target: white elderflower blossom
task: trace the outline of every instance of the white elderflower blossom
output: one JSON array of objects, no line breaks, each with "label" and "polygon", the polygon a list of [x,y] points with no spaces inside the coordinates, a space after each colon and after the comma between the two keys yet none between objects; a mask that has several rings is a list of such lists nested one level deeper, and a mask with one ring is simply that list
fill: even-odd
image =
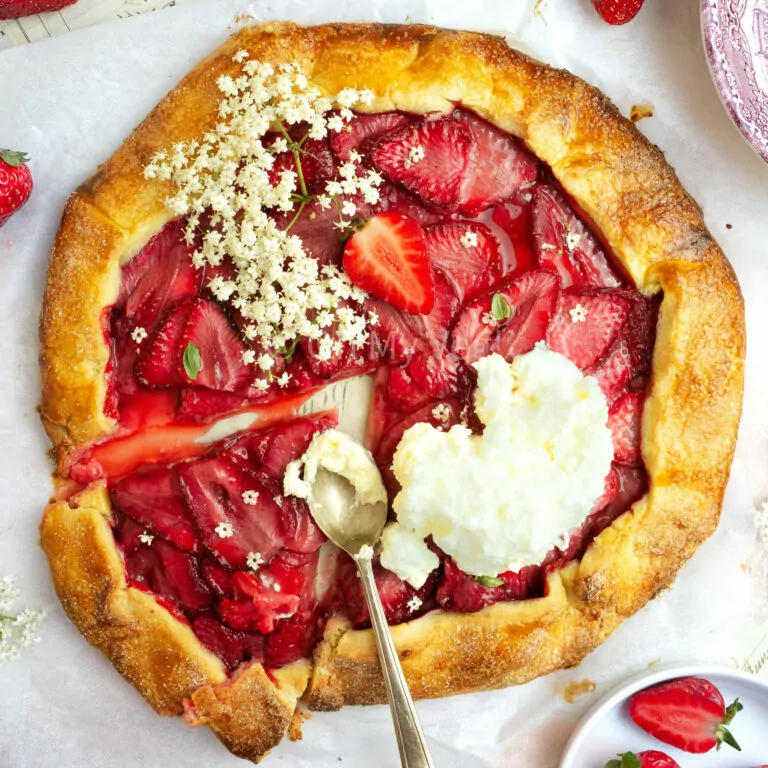
[{"label": "white elderflower blossom", "polygon": [[588,309],[579,303],[569,310],[570,317],[573,323],[582,323],[586,321],[588,313]]},{"label": "white elderflower blossom", "polygon": [[[228,281],[217,275],[208,284],[217,301],[227,302],[247,320],[242,334],[261,354],[245,353],[242,360],[262,371],[271,371],[275,355],[302,337],[318,340],[324,327],[336,323],[338,308],[349,307],[357,319],[346,321],[346,340],[361,348],[369,336],[362,304],[367,295],[353,286],[342,269],[332,264],[323,268],[306,252],[300,238],[290,233],[291,226],[314,199],[325,210],[336,204],[340,213],[339,228],[349,227],[340,216],[354,217],[359,203],[342,198],[360,195],[370,206],[378,202],[381,174],[362,168],[360,153],[353,153],[339,170],[337,178],[327,181],[323,195],[309,195],[302,173],[287,168],[273,175],[276,154],[292,152],[300,171],[304,139],[293,140],[290,126],[307,125],[306,138],[323,139],[329,132],[343,130],[355,116],[350,108],[359,103],[370,105],[375,97],[371,91],[346,88],[334,96],[324,96],[295,64],[274,65],[249,59],[246,51],[238,51],[233,59],[242,66],[242,75],[219,77],[217,84],[222,96],[218,109],[219,123],[199,140],[178,143],[154,156],[145,170],[145,177],[173,183],[175,190],[165,203],[174,214],[187,217],[185,239],[193,248],[192,261],[197,269],[231,262],[232,276]],[[290,223],[280,229],[269,211],[284,213]],[[256,378],[254,386],[263,391],[270,386],[264,378]],[[315,319],[323,313],[330,314],[330,322],[320,326]],[[283,135],[263,143],[267,136],[273,137],[276,125]],[[206,222],[207,231],[200,235],[201,220]],[[277,383],[284,387],[288,380],[282,375]],[[329,356],[333,348],[321,347]]]},{"label": "white elderflower blossom", "polygon": [[478,236],[476,232],[470,229],[468,229],[460,238],[461,245],[465,248],[477,247],[478,243]]},{"label": "white elderflower blossom", "polygon": [[18,598],[20,593],[14,576],[6,576],[0,579],[0,667],[18,658],[22,652],[39,642],[38,629],[39,623],[46,616],[44,611],[25,609],[15,616],[11,615],[13,605]]}]

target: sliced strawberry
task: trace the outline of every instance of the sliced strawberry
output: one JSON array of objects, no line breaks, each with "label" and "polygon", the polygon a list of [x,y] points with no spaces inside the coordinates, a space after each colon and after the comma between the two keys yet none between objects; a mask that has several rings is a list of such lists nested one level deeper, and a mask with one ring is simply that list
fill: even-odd
[{"label": "sliced strawberry", "polygon": [[445,212],[428,204],[398,185],[385,180],[379,187],[379,202],[375,207],[376,213],[389,211],[398,212],[415,220],[423,227],[427,227],[443,221],[445,217]]},{"label": "sliced strawberry", "polygon": [[626,338],[620,338],[616,343],[603,361],[587,372],[595,377],[608,403],[612,403],[625,388],[633,375],[632,358]]},{"label": "sliced strawberry", "polygon": [[121,394],[119,401],[119,412],[120,432],[126,434],[157,426],[169,425],[174,419],[179,400],[179,393],[175,390],[148,390],[143,388],[138,390],[133,394]]},{"label": "sliced strawberry", "polygon": [[266,639],[264,661],[267,666],[280,667],[303,658],[311,657],[311,653],[316,644],[321,631],[318,619],[311,614],[308,616],[294,615],[278,623],[275,629]]},{"label": "sliced strawberry", "polygon": [[428,313],[416,315],[409,313],[402,313],[406,323],[415,334],[425,341],[431,350],[438,353],[444,352],[447,348],[450,331],[458,312],[460,305],[460,300],[451,281],[441,270],[433,269],[433,280],[435,295],[434,304]]},{"label": "sliced strawberry", "polygon": [[367,115],[363,114],[357,115],[339,132],[331,132],[329,137],[332,150],[343,163],[349,161],[351,152],[361,150],[364,144],[370,140],[374,140],[402,128],[411,122],[411,117],[399,112],[387,112]]},{"label": "sliced strawberry", "polygon": [[223,620],[232,628],[247,631],[256,631],[266,634],[274,630],[277,620],[293,615],[299,608],[300,598],[294,585],[284,584],[270,579],[271,588],[264,585],[264,579],[254,574],[237,571],[233,578],[235,592],[241,598],[231,601],[226,599],[221,602],[219,610]]},{"label": "sliced strawberry", "polygon": [[631,464],[639,462],[641,458],[641,427],[643,408],[645,398],[644,394],[637,392],[628,392],[620,397],[610,408],[608,422],[608,426],[612,434],[615,451],[615,461],[622,463]]},{"label": "sliced strawberry", "polygon": [[116,535],[125,553],[126,571],[129,578],[143,585],[154,593],[168,598],[183,611],[193,614],[210,606],[212,599],[210,591],[201,576],[195,558],[178,550],[160,539],[155,539],[150,545],[138,538],[144,533],[144,528],[126,517],[120,524]]},{"label": "sliced strawberry", "polygon": [[[450,222],[425,229],[425,239],[428,255],[433,267],[440,269],[450,282],[460,302],[470,301],[486,291],[502,276],[503,270],[498,242],[486,225],[475,222]],[[471,244],[474,239],[478,240],[476,245]],[[469,243],[465,245],[463,240]]]},{"label": "sliced strawberry", "polygon": [[[526,272],[522,277],[500,287],[495,291],[467,305],[460,315],[452,332],[452,350],[470,365],[493,351],[511,361],[513,357],[530,351],[536,343],[544,338],[556,307],[559,283],[556,274],[545,270]],[[498,294],[503,297],[510,312],[509,319],[497,321],[492,316],[493,297]]]},{"label": "sliced strawberry", "polygon": [[226,627],[211,617],[201,616],[194,620],[192,627],[193,631],[202,644],[223,661],[229,672],[233,672],[242,662],[250,660],[263,661],[264,655],[264,638],[260,635],[237,632]]},{"label": "sliced strawberry", "polygon": [[185,388],[181,390],[179,407],[175,417],[181,423],[203,424],[208,423],[217,417],[237,411],[248,405],[249,399],[239,394],[194,388]]},{"label": "sliced strawberry", "polygon": [[381,170],[393,181],[400,183],[426,201],[433,204],[447,206],[455,205],[460,199],[462,186],[475,143],[471,131],[457,119],[449,118],[421,121],[388,135],[374,145],[370,152],[370,159],[374,166]]},{"label": "sliced strawberry", "polygon": [[492,220],[509,238],[511,246],[511,255],[503,260],[504,276],[516,277],[530,270],[535,269],[538,265],[535,242],[533,237],[532,222],[531,192],[525,192],[518,195],[511,201],[496,206],[492,213]]},{"label": "sliced strawberry", "polygon": [[[177,362],[178,373],[184,382],[215,390],[231,392],[241,391],[248,386],[252,373],[248,366],[241,360],[245,347],[238,335],[218,305],[208,300],[199,299],[191,310],[183,336],[180,349],[181,355]],[[200,366],[196,378],[191,378],[183,363],[184,352],[191,343],[199,352]]]},{"label": "sliced strawberry", "polygon": [[476,149],[472,156],[460,192],[460,212],[468,216],[474,216],[499,202],[510,199],[520,188],[535,183],[539,170],[539,162],[512,137],[471,112],[456,110],[453,116],[469,128],[475,140]]},{"label": "sliced strawberry", "polygon": [[408,366],[408,372],[415,382],[419,384],[431,398],[440,399],[456,396],[463,397],[467,395],[471,384],[471,374],[459,358],[450,352],[446,352],[440,355],[434,352],[418,351],[413,358]]},{"label": "sliced strawberry", "polygon": [[113,504],[119,509],[134,520],[183,551],[196,553],[200,551],[193,523],[185,506],[177,474],[173,469],[159,468],[130,475],[113,486],[110,493]]},{"label": "sliced strawberry", "polygon": [[561,293],[555,314],[548,329],[546,341],[550,349],[566,356],[582,370],[587,370],[601,361],[622,332],[632,307],[632,300],[623,291],[592,289],[583,290],[569,289]]},{"label": "sliced strawberry", "polygon": [[656,334],[656,325],[658,317],[659,303],[658,299],[649,299],[643,296],[634,295],[634,306],[628,321],[628,342],[633,372],[631,386],[636,389],[645,388],[650,377],[652,360]]},{"label": "sliced strawberry", "polygon": [[527,273],[508,287],[502,294],[511,310],[509,319],[500,325],[492,345],[492,351],[499,354],[509,361],[518,355],[530,352],[536,343],[544,339],[549,325],[555,311],[559,290],[557,275],[544,270]]},{"label": "sliced strawberry", "polygon": [[429,402],[430,398],[423,388],[416,383],[405,367],[396,366],[388,368],[388,379],[386,383],[386,393],[388,400],[388,405],[395,408],[404,413],[410,413],[421,408]]},{"label": "sliced strawberry", "polygon": [[387,302],[395,308],[417,314],[430,312],[434,303],[434,284],[425,245],[423,231],[416,221],[401,214],[390,212],[376,215],[351,237],[345,246],[343,264],[348,276],[358,287]]},{"label": "sliced strawberry", "polygon": [[[282,517],[282,496],[275,499],[272,487],[242,463],[224,456],[183,464],[179,469],[182,491],[199,530],[202,542],[224,565],[235,568],[246,568],[249,553],[259,553],[266,562],[284,545],[286,538]],[[247,504],[242,497],[245,491],[255,491],[258,495],[255,504]]]},{"label": "sliced strawberry", "polygon": [[557,271],[560,276],[563,287],[576,286],[616,287],[620,285],[620,281],[597,240],[578,217],[561,193],[553,187],[542,185],[535,190],[533,201],[533,227],[540,266]]},{"label": "sliced strawberry", "polygon": [[158,234],[122,269],[120,290],[116,306],[124,309],[125,315],[133,327],[142,327],[149,333],[171,308],[184,299],[198,295],[203,271],[195,269],[191,261],[192,247],[187,245],[184,239],[182,223],[177,221],[170,224]]},{"label": "sliced strawberry", "polygon": [[728,728],[736,714],[743,708],[738,699],[726,709],[722,693],[710,682],[701,678],[690,677],[674,680],[651,687],[636,694],[630,699],[629,714],[633,721],[644,730],[661,741],[687,752],[697,754],[708,752],[724,743],[741,750]]},{"label": "sliced strawberry", "polygon": [[298,418],[272,429],[252,434],[246,433],[228,444],[225,455],[235,456],[248,463],[271,477],[282,480],[288,464],[302,456],[315,436],[320,433],[337,425],[339,416],[334,412],[328,412],[312,418]]},{"label": "sliced strawberry", "polygon": [[393,364],[407,362],[424,341],[421,337],[408,322],[405,314],[399,311],[384,301],[369,297],[366,303],[367,310],[375,316],[376,321],[371,328],[371,344],[382,357],[386,356]]},{"label": "sliced strawberry", "polygon": [[195,302],[185,301],[171,312],[152,338],[145,350],[146,354],[142,354],[136,367],[136,377],[145,386],[156,387],[180,385],[183,381],[178,371],[178,365],[183,335]]},{"label": "sliced strawberry", "polygon": [[[106,373],[108,383],[113,387],[113,397],[120,395],[131,395],[137,392],[139,388],[135,373],[135,367],[138,359],[139,347],[130,335],[134,329],[133,324],[124,317],[120,310],[112,309],[110,319],[110,329],[105,332],[105,342],[112,347]],[[105,402],[105,414],[107,405]],[[143,347],[147,344],[145,340]]]},{"label": "sliced strawberry", "polygon": [[[377,589],[384,609],[388,624],[393,625],[416,618],[435,606],[434,597],[438,575],[437,570],[429,577],[421,589],[417,590],[402,580],[392,572],[375,563],[373,567]],[[340,565],[337,587],[340,612],[347,616],[356,627],[369,626],[370,619],[356,567],[346,556]],[[422,602],[417,610],[410,609],[407,604],[415,597]]]},{"label": "sliced strawberry", "polygon": [[485,586],[475,577],[461,571],[450,557],[444,559],[444,572],[437,593],[437,602],[443,609],[464,612],[476,612],[487,606],[500,601],[524,600],[532,592],[540,588],[542,578],[540,566],[528,566],[517,572],[508,571],[499,575],[501,582],[498,586]]},{"label": "sliced strawberry", "polygon": [[203,577],[215,595],[222,597],[234,598],[234,589],[233,578],[235,572],[228,568],[222,567],[217,561],[205,559],[201,562],[200,569]]},{"label": "sliced strawberry", "polygon": [[[323,192],[327,181],[334,177],[336,172],[334,157],[327,143],[316,139],[307,138],[303,142],[300,151],[300,159],[302,174],[309,194],[315,194]],[[270,173],[271,183],[276,184],[282,172],[286,170],[296,172],[296,165],[294,156],[292,152],[286,151],[275,156],[275,162]],[[301,191],[297,180],[297,190]]]}]

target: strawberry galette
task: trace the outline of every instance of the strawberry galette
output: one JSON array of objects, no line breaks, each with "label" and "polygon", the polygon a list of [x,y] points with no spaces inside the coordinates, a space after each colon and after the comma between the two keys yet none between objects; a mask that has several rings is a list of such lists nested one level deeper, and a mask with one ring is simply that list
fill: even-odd
[{"label": "strawberry galette", "polygon": [[235,754],[257,761],[289,731],[300,701],[317,710],[380,702],[385,696],[363,596],[352,562],[324,539],[299,492],[301,458],[338,421],[338,413],[298,410],[318,389],[348,376],[373,375],[374,391],[366,441],[382,475],[392,510],[375,566],[380,594],[414,695],[434,697],[519,683],[578,662],[665,585],[717,524],[740,412],[744,342],[743,304],[732,270],[661,154],[591,86],[512,51],[500,38],[417,26],[335,25],[313,28],[274,23],[244,29],[189,74],[67,204],[53,253],[41,321],[42,416],[57,459],[56,496],[42,522],[42,541],[62,605],[87,640],[103,651],[157,711],[208,725]]}]

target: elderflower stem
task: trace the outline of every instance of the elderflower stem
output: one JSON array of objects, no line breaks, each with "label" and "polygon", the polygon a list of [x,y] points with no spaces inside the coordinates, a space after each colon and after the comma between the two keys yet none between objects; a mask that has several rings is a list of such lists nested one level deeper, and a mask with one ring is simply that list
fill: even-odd
[{"label": "elderflower stem", "polygon": [[296,222],[300,216],[306,206],[306,201],[302,201],[296,213],[290,222],[283,231],[288,232]]},{"label": "elderflower stem", "polygon": [[294,156],[298,178],[302,195],[306,197],[308,193],[301,165],[300,156],[300,149],[306,136],[306,134],[298,144],[292,138],[281,121],[278,121],[278,127],[286,139],[290,150]]},{"label": "elderflower stem", "polygon": [[14,617],[0,614],[0,622],[4,621],[15,622],[17,619],[17,617]]}]

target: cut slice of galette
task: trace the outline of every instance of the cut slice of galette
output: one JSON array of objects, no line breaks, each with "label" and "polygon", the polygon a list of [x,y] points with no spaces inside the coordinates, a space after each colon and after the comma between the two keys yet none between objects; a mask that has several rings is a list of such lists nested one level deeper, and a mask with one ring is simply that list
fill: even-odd
[{"label": "cut slice of galette", "polygon": [[244,29],[196,67],[68,201],[54,248],[41,318],[42,415],[57,461],[56,500],[46,510],[40,531],[57,592],[72,621],[159,712],[209,726],[235,755],[258,761],[290,730],[300,700],[316,710],[382,702],[384,691],[363,595],[351,560],[327,541],[290,483],[307,450],[337,425],[336,410],[314,413],[303,405],[318,390],[344,378],[369,374],[375,381],[365,442],[383,477],[392,515],[374,565],[379,589],[414,696],[433,697],[517,684],[579,661],[667,584],[717,523],[736,436],[742,394],[744,323],[741,295],[731,268],[660,152],[593,87],[513,51],[499,38],[420,26],[332,25],[310,28],[273,22]]}]

